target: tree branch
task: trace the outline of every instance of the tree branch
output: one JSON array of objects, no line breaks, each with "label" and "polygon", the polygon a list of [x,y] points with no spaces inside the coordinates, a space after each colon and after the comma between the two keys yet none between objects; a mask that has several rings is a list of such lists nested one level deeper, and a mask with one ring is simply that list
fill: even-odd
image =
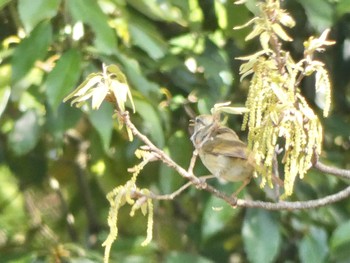
[{"label": "tree branch", "polygon": [[314,164],[314,168],[315,168],[320,171],[326,173],[334,175],[341,178],[350,179],[350,170],[340,169],[335,167],[331,167],[324,164],[319,161],[318,161]]},{"label": "tree branch", "polygon": [[346,198],[350,196],[350,185],[348,187],[341,191],[335,194],[329,195],[323,198],[312,200],[306,201],[286,202],[270,203],[272,202],[255,201],[243,200],[241,199],[237,200],[237,205],[238,207],[261,208],[269,210],[293,210],[308,209],[315,208],[331,204]]},{"label": "tree branch", "polygon": [[[157,147],[144,135],[137,129],[131,121],[128,112],[123,112],[121,115],[126,126],[130,129],[132,133],[146,144],[149,150],[157,154],[160,160],[168,166],[176,171],[183,177],[190,181],[171,194],[159,195],[152,193],[147,197],[159,200],[171,200],[180,194],[191,185],[193,185],[200,189],[204,190],[223,200],[234,208],[239,207],[260,208],[268,210],[296,210],[316,208],[337,202],[350,196],[350,186],[339,192],[319,199],[304,201],[289,202],[285,201],[281,201],[277,203],[261,201],[257,201],[238,199],[234,196],[230,196],[220,191],[214,187],[206,183],[207,177],[196,177],[192,172],[195,162],[197,156],[195,151],[193,154],[188,171],[184,169],[175,162],[165,153]],[[317,169],[323,172],[332,174],[344,178],[350,179],[350,171],[327,166],[317,161],[314,166]]]}]

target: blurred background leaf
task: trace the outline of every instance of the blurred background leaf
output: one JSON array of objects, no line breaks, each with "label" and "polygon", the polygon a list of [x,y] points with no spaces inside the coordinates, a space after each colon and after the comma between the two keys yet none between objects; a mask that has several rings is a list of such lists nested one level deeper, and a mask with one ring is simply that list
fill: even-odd
[{"label": "blurred background leaf", "polygon": [[43,58],[47,53],[48,48],[51,41],[52,35],[52,30],[51,25],[47,22],[43,22],[37,26],[29,36],[23,40],[15,50],[12,61],[12,83],[15,84],[25,76],[28,72],[34,65],[35,61]]},{"label": "blurred background leaf", "polygon": [[321,228],[311,227],[311,228],[301,241],[299,250],[300,256],[302,262],[325,262],[326,257],[329,251],[328,250],[327,234],[325,230]]},{"label": "blurred background leaf", "polygon": [[9,136],[9,146],[16,155],[22,155],[27,153],[33,149],[38,141],[40,137],[40,130],[39,117],[33,109],[29,111],[25,112],[21,118],[16,121],[12,130]]},{"label": "blurred background leaf", "polygon": [[42,0],[35,1],[35,2],[27,0],[18,0],[18,10],[20,18],[25,28],[25,30],[28,34],[41,20],[50,19],[56,15],[58,11],[60,0],[52,0],[48,1]]},{"label": "blurred background leaf", "polygon": [[48,74],[46,84],[46,94],[48,98],[48,101],[53,110],[55,111],[64,98],[76,85],[81,73],[80,71],[81,57],[78,51],[74,49],[72,49],[63,54],[62,56],[58,61],[54,69]]},{"label": "blurred background leaf", "polygon": [[243,224],[242,233],[246,252],[250,261],[255,263],[260,262],[274,262],[274,261],[278,254],[279,249],[281,245],[281,235],[279,230],[279,226],[277,218],[273,216],[271,212],[265,211],[261,209],[247,209],[245,219]]}]

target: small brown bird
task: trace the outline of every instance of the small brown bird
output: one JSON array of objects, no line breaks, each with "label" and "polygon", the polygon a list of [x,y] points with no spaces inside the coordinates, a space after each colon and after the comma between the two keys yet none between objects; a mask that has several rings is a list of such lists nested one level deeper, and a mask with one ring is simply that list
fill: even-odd
[{"label": "small brown bird", "polygon": [[193,135],[191,137],[192,142],[198,153],[202,162],[211,173],[218,178],[233,182],[243,181],[242,185],[234,194],[235,197],[250,181],[254,170],[254,163],[250,155],[246,144],[241,141],[233,130],[220,124],[219,115],[200,115],[195,118]]}]

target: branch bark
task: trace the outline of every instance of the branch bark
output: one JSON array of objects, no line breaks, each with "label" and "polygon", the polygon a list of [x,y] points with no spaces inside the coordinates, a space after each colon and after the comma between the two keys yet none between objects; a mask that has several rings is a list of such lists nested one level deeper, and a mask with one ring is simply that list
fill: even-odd
[{"label": "branch bark", "polygon": [[350,179],[350,170],[340,169],[335,167],[331,167],[324,164],[319,161],[318,161],[314,164],[314,168],[315,168],[320,171],[326,173],[334,175],[341,178]]}]

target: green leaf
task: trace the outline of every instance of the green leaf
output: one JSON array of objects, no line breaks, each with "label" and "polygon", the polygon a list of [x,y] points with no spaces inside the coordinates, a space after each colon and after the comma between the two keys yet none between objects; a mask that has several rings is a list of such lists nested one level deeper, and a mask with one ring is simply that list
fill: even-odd
[{"label": "green leaf", "polygon": [[32,31],[30,35],[21,42],[17,47],[14,52],[12,60],[12,83],[15,84],[25,76],[32,67],[36,60],[42,59],[47,53],[48,48],[52,38],[52,29],[50,24],[46,22],[40,24]]},{"label": "green leaf", "polygon": [[143,50],[154,60],[162,58],[165,54],[166,48],[166,44],[159,33],[156,30],[147,20],[141,20],[140,18],[132,17],[128,22],[128,27],[134,44],[141,48]]},{"label": "green leaf", "polygon": [[331,238],[331,247],[332,249],[336,249],[336,248],[346,244],[346,245],[350,245],[350,221],[346,221],[348,222],[343,223],[336,228]]},{"label": "green leaf", "polygon": [[[227,225],[227,223],[231,221],[237,214],[240,210],[234,209],[230,206],[224,201],[212,195],[206,203],[204,208],[202,228],[202,236],[204,240],[207,240],[220,231],[223,231]],[[232,190],[232,184],[227,184],[220,186],[224,189],[219,189],[225,192]]]},{"label": "green leaf", "polygon": [[243,225],[242,233],[244,244],[245,250],[248,256],[249,261],[253,263],[264,263],[273,262],[277,255],[281,244],[281,238],[278,227],[278,221],[274,218],[270,212],[259,209],[248,209],[246,213],[245,219]]},{"label": "green leaf", "polygon": [[[169,1],[165,1],[160,4],[158,0],[126,0],[128,4],[135,8],[137,10],[144,15],[148,17],[152,20],[159,20],[172,21],[180,23],[182,22],[178,8],[175,7],[169,4]],[[177,3],[178,6],[181,3]]]},{"label": "green leaf", "polygon": [[302,0],[298,0],[298,1],[304,8],[310,23],[318,32],[322,32],[326,29],[331,27],[333,23],[334,11],[335,11],[332,5],[329,0],[307,0],[309,1]]},{"label": "green leaf", "polygon": [[143,130],[145,133],[150,135],[152,140],[154,141],[157,146],[158,147],[162,148],[164,145],[164,135],[162,126],[160,121],[160,117],[157,113],[157,112],[153,107],[153,106],[145,101],[139,100],[140,99],[135,99],[134,101],[137,111],[141,116],[143,120]]},{"label": "green leaf", "polygon": [[39,117],[35,110],[29,110],[22,115],[21,118],[16,121],[13,129],[9,135],[9,146],[13,152],[17,155],[23,155],[27,153],[33,149],[36,145],[40,137],[40,132]]},{"label": "green leaf", "polygon": [[113,108],[111,104],[104,103],[101,106],[98,110],[90,112],[89,118],[93,126],[99,134],[104,149],[106,152],[109,148],[112,135],[113,127],[113,121],[112,117],[113,113]]},{"label": "green leaf", "polygon": [[128,78],[135,88],[140,91],[143,95],[150,97],[155,94],[152,93],[158,93],[159,95],[159,86],[153,82],[149,81],[144,75],[137,60],[129,58],[120,53],[117,53],[116,55],[125,68],[125,72]]},{"label": "green leaf", "polygon": [[56,15],[57,13],[60,2],[60,0],[49,0],[51,1],[43,0],[34,0],[36,1],[28,0],[18,0],[18,8],[20,19],[21,19],[26,32],[30,32],[39,22],[45,19],[50,19]]},{"label": "green leaf", "polygon": [[336,3],[336,7],[337,17],[341,18],[344,14],[349,13],[350,13],[350,0],[341,0]]},{"label": "green leaf", "polygon": [[69,91],[75,87],[80,75],[81,57],[80,53],[76,49],[72,49],[63,54],[57,63],[54,69],[48,74],[47,80],[45,84],[48,101],[54,112],[62,101],[64,97]]},{"label": "green leaf", "polygon": [[333,262],[338,262],[342,261],[346,262],[343,260],[349,259],[350,255],[349,249],[350,243],[350,221],[346,221],[338,226],[333,233],[330,240],[330,246],[332,258],[332,259],[336,260]]},{"label": "green leaf", "polygon": [[114,31],[109,27],[108,23],[108,19],[107,15],[103,13],[96,0],[70,0],[66,2],[69,10],[75,19],[75,20],[80,21],[90,26],[94,32],[96,36],[95,41],[95,45],[99,52],[106,54],[110,54],[115,53],[117,46],[116,35]]},{"label": "green leaf", "polygon": [[301,241],[299,247],[299,254],[301,261],[301,262],[308,263],[320,263],[325,261],[326,256],[328,253],[327,234],[325,230],[321,228],[311,227],[310,231],[304,237]]}]

